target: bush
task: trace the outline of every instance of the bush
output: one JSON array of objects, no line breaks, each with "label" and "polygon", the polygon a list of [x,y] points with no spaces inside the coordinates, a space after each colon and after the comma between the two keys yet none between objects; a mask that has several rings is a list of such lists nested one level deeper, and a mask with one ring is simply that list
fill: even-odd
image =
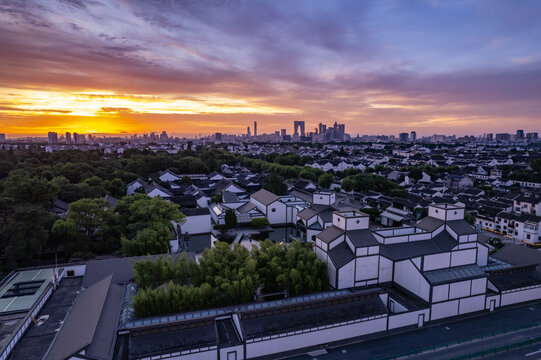
[{"label": "bush", "polygon": [[257,227],[262,227],[267,226],[270,224],[268,220],[269,219],[263,218],[253,218],[251,222],[252,226]]}]

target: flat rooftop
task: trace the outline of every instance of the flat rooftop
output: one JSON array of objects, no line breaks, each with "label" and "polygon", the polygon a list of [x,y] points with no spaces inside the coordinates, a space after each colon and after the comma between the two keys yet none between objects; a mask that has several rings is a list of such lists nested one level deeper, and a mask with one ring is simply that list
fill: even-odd
[{"label": "flat rooftop", "polygon": [[27,311],[31,309],[36,301],[45,291],[52,281],[53,277],[54,269],[37,269],[18,272],[0,289],[0,315],[2,314]]}]

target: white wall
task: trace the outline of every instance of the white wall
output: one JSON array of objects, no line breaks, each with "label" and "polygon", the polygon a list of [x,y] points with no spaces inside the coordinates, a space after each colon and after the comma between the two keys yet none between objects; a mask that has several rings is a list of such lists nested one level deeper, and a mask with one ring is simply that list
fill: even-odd
[{"label": "white wall", "polygon": [[366,257],[361,257],[356,259],[355,281],[374,279],[379,277],[379,263],[378,265],[379,256],[368,256]]},{"label": "white wall", "polygon": [[389,329],[393,329],[406,326],[414,325],[418,324],[419,315],[424,314],[424,322],[428,321],[429,317],[429,309],[425,309],[417,311],[409,312],[393,315],[389,315]]},{"label": "white wall", "polygon": [[378,281],[383,282],[392,281],[393,277],[393,262],[390,260],[382,256],[380,256],[379,271],[379,277]]},{"label": "white wall", "polygon": [[355,261],[353,260],[339,269],[338,285],[338,289],[342,289],[347,288],[354,287],[354,273]]},{"label": "white wall", "polygon": [[394,281],[423,299],[429,302],[429,295],[430,287],[427,281],[423,277],[414,265],[409,259],[404,261],[396,262],[394,272]]},{"label": "white wall", "polygon": [[[268,206],[268,212],[266,213],[267,219],[268,219],[270,224],[283,224],[287,223],[287,206],[279,201],[275,201]],[[272,211],[273,208],[277,210],[274,212]]]},{"label": "white wall", "polygon": [[246,358],[250,358],[274,354],[277,353],[316,345],[323,344],[386,330],[386,316],[384,317],[368,321],[360,322],[347,325],[346,323],[342,326],[323,329],[313,332],[308,332],[302,333],[296,332],[289,336],[276,338],[258,342],[248,342],[246,345]]},{"label": "white wall", "polygon": [[424,256],[424,264],[423,271],[427,271],[444,268],[448,268],[450,265],[450,257],[451,257],[449,252],[444,252],[446,253],[441,253],[430,255]]},{"label": "white wall", "polygon": [[431,320],[434,320],[452,316],[458,315],[458,308],[459,300],[454,300],[450,301],[440,303],[431,305]]},{"label": "white wall", "polygon": [[512,304],[534,300],[541,299],[541,287],[536,287],[538,288],[526,289],[521,291],[517,291],[505,293],[502,293],[501,298],[501,306],[504,306]]},{"label": "white wall", "polygon": [[479,295],[479,296],[464,298],[465,299],[460,299],[459,310],[460,314],[470,313],[471,312],[480,311],[484,310],[485,304],[485,295]]},{"label": "white wall", "polygon": [[187,232],[190,234],[201,234],[210,233],[212,230],[211,218],[210,214],[204,214],[206,215],[188,216],[187,215],[185,223],[181,224],[181,230],[182,234]]},{"label": "white wall", "polygon": [[167,357],[167,359],[176,360],[211,360],[218,359],[218,353],[217,349],[212,349],[212,350],[201,352],[195,352],[190,354],[189,351],[178,352],[172,353],[170,357]]},{"label": "white wall", "polygon": [[459,281],[461,282],[457,282],[449,284],[449,298],[452,299],[460,298],[465,297],[470,295],[470,289],[471,281]]},{"label": "white wall", "polygon": [[439,302],[448,300],[449,292],[449,284],[444,284],[442,285],[438,285],[433,287],[432,290],[432,302]]}]

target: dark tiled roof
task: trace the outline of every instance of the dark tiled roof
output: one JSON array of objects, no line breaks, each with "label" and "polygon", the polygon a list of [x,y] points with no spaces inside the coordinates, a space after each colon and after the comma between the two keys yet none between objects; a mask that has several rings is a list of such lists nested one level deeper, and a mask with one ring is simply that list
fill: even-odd
[{"label": "dark tiled roof", "polygon": [[380,244],[369,229],[362,229],[360,230],[353,230],[347,231],[346,235],[347,235],[352,242],[353,246],[358,247],[375,246]]},{"label": "dark tiled roof", "polygon": [[297,214],[298,217],[304,220],[307,220],[311,218],[316,215],[317,215],[317,212],[313,209],[309,208],[305,208]]},{"label": "dark tiled roof", "polygon": [[528,266],[509,268],[489,272],[489,280],[495,287],[501,291],[503,291],[520,288],[537,285],[541,284],[541,273],[535,270],[535,266],[534,265]]},{"label": "dark tiled roof", "polygon": [[451,228],[457,235],[461,235],[474,234],[478,232],[473,228],[473,226],[466,221],[462,219],[460,220],[456,220],[448,221],[447,223]]},{"label": "dark tiled roof", "polygon": [[277,195],[264,189],[262,189],[251,195],[251,197],[260,203],[266,206],[278,200],[280,198]]},{"label": "dark tiled roof", "polygon": [[425,271],[423,274],[427,279],[429,283],[434,285],[439,284],[452,282],[460,280],[464,280],[476,278],[485,277],[486,273],[476,264],[467,265],[447,268],[446,268],[429,271]]},{"label": "dark tiled roof", "polygon": [[380,245],[380,253],[384,256],[392,260],[402,260],[415,257],[420,256],[438,253],[451,250],[457,243],[445,230],[432,239],[428,240],[410,242],[387,245]]},{"label": "dark tiled roof", "polygon": [[187,208],[185,209],[181,209],[180,211],[186,216],[193,216],[208,215],[210,214],[210,210],[207,208]]},{"label": "dark tiled roof", "polygon": [[537,250],[520,245],[508,243],[502,248],[491,256],[494,258],[500,260],[512,265],[522,265],[541,264],[541,252]]},{"label": "dark tiled roof", "polygon": [[337,269],[345,265],[351,261],[355,259],[355,256],[345,241],[328,251],[329,257]]},{"label": "dark tiled roof", "polygon": [[343,234],[345,234],[343,230],[335,226],[332,226],[328,227],[318,234],[315,236],[324,242],[329,243],[336,239]]},{"label": "dark tiled roof", "polygon": [[430,217],[425,217],[425,218],[421,220],[417,223],[417,227],[429,232],[433,232],[434,231],[442,225],[444,224],[444,221],[436,218]]}]

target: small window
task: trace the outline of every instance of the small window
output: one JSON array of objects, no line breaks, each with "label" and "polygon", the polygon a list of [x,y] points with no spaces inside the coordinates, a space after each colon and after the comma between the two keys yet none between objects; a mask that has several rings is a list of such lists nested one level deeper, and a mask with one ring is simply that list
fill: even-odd
[{"label": "small window", "polygon": [[360,220],[356,220],[356,223],[359,224],[360,222]]},{"label": "small window", "polygon": [[272,212],[276,212],[276,208],[272,208],[271,210]]},{"label": "small window", "polygon": [[74,270],[68,270],[67,272],[67,276],[70,277],[71,277],[75,276],[75,274]]}]

